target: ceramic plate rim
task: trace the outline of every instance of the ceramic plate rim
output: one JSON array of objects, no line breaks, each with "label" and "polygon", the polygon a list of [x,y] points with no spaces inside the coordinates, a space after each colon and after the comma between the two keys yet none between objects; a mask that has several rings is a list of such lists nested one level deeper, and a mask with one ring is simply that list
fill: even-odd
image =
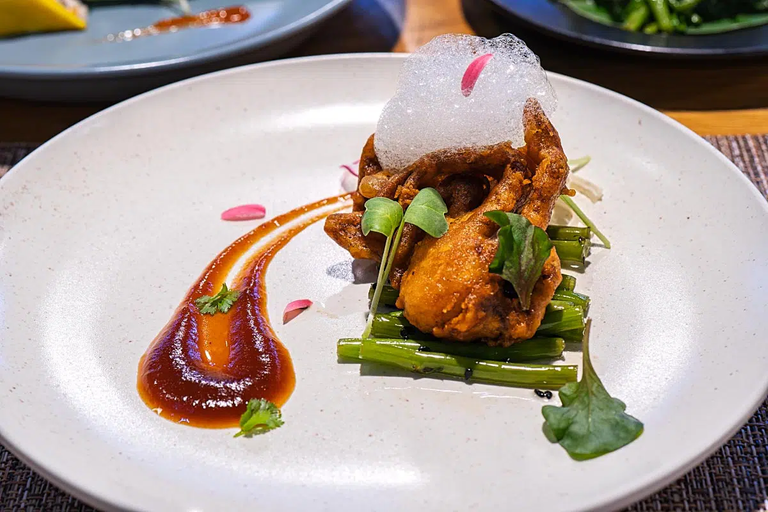
[{"label": "ceramic plate rim", "polygon": [[[404,60],[408,54],[380,53],[357,53],[301,57],[254,64],[214,72],[167,85],[121,102],[93,115],[65,130],[40,146],[12,168],[0,182],[0,195],[22,171],[30,161],[50,147],[69,137],[70,132],[80,130],[82,126],[95,122],[102,116],[108,115],[155,95],[164,94],[177,88],[182,88],[198,81],[213,80],[230,74],[247,73],[255,69],[301,65],[306,62],[349,60]],[[674,468],[647,473],[635,490],[619,496],[605,496],[601,502],[594,504],[596,508],[618,509],[629,505],[661,489],[701,463],[737,433],[760,406],[768,394],[768,374],[764,374],[761,382],[752,385],[751,392],[734,411],[739,413],[725,431],[694,457],[675,464]],[[549,72],[548,76],[552,79],[590,90],[635,108],[684,134],[727,168],[729,172],[741,182],[755,199],[764,215],[768,216],[768,204],[757,189],[733,162],[705,140],[687,127],[658,111],[640,102],[608,89],[571,77]],[[28,438],[11,438],[3,427],[2,417],[0,417],[0,442],[12,453],[39,473],[67,492],[87,503],[97,507],[113,510],[119,509],[109,498],[109,490],[91,488],[77,476],[57,474],[45,460],[35,460],[27,456],[25,448],[35,441]]]},{"label": "ceramic plate rim", "polygon": [[310,27],[320,23],[350,4],[353,0],[327,0],[325,5],[300,19],[267,32],[215,47],[193,55],[139,63],[115,65],[103,65],[90,67],[58,69],[49,67],[40,69],[13,65],[0,65],[0,78],[17,79],[21,78],[46,80],[74,79],[91,77],[108,78],[170,70],[207,63],[216,58],[225,58],[262,47],[289,37]]}]

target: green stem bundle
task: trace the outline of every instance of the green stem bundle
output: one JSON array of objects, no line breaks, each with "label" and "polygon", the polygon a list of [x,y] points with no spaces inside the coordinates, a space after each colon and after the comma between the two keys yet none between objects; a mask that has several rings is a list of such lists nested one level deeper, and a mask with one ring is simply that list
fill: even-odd
[{"label": "green stem bundle", "polygon": [[562,264],[565,265],[583,267],[586,263],[586,259],[590,252],[591,248],[591,243],[589,240],[577,241],[570,241],[552,240],[552,243]]},{"label": "green stem bundle", "polygon": [[399,345],[378,343],[371,339],[360,340],[359,356],[363,361],[374,362],[421,374],[430,375],[437,374],[455,377],[474,382],[533,388],[557,389],[570,382],[575,382],[577,378],[577,366],[569,365],[543,365],[506,363],[498,361],[482,360],[440,353],[421,351]]},{"label": "green stem bundle", "polygon": [[[391,338],[367,338],[374,343],[381,345],[394,345],[415,350],[441,353],[481,360],[490,360],[506,362],[522,362],[556,358],[561,356],[565,346],[564,340],[559,338],[535,338],[514,344],[508,347],[491,347],[487,345],[478,343],[450,342],[435,340],[425,340],[419,341]],[[338,340],[337,351],[338,356],[347,359],[360,359],[360,349],[364,340],[360,338],[346,338]]]},{"label": "green stem bundle", "polygon": [[590,240],[592,233],[589,227],[566,226],[558,225],[550,225],[546,231],[550,239],[554,241],[575,241]]},{"label": "green stem bundle", "polygon": [[557,291],[574,291],[576,283],[576,278],[570,275],[562,274],[562,280],[560,284],[557,289]]},{"label": "green stem bundle", "polygon": [[[580,341],[585,323],[584,307],[569,304],[561,305],[555,303],[548,306],[536,335],[544,337],[561,337],[569,341]],[[375,315],[372,326],[371,337],[376,338],[396,338],[420,341],[427,340],[434,340],[435,338],[429,334],[424,333],[415,328],[404,316],[400,310],[391,313]]]},{"label": "green stem bundle", "polygon": [[558,288],[553,295],[553,301],[567,302],[569,304],[573,306],[580,306],[584,311],[586,317],[587,316],[590,303],[589,297],[579,293]]}]

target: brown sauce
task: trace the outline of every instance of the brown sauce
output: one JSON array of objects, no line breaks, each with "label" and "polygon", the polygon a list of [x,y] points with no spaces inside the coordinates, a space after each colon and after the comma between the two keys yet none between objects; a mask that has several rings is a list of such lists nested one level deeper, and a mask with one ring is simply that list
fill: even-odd
[{"label": "brown sauce", "polygon": [[[151,344],[139,363],[138,392],[148,406],[166,419],[202,427],[219,428],[236,426],[247,402],[254,398],[265,398],[280,407],[288,400],[295,386],[295,375],[289,353],[276,336],[268,319],[265,277],[268,266],[275,254],[306,227],[345,207],[350,194],[344,194],[303,206],[265,222],[237,240],[218,255],[192,287],[170,320]],[[254,253],[235,278],[231,287],[242,293],[227,314],[202,315],[193,302],[200,297],[217,293],[235,264],[255,244],[287,223],[318,209],[339,204],[335,207],[313,215],[277,236]]]},{"label": "brown sauce", "polygon": [[246,6],[233,6],[205,11],[194,15],[187,15],[165,19],[143,28],[130,29],[114,34],[110,34],[106,37],[107,41],[114,42],[129,41],[136,38],[157,35],[164,33],[175,32],[184,29],[206,27],[215,27],[240,23],[247,21],[251,15]]}]

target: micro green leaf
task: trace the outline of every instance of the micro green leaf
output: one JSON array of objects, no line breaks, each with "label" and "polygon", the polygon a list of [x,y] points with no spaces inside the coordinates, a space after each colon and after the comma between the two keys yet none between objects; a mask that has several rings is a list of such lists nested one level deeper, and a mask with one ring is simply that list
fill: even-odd
[{"label": "micro green leaf", "polygon": [[583,343],[583,375],[579,382],[568,383],[560,389],[559,394],[562,403],[561,407],[547,405],[542,408],[542,413],[545,419],[545,428],[574,460],[585,460],[597,457],[616,450],[630,443],[639,437],[643,431],[643,424],[635,418],[625,413],[626,405],[621,401],[609,395],[595,371],[590,360],[588,342],[590,325],[588,322],[585,332]]},{"label": "micro green leaf", "polygon": [[247,405],[246,411],[242,415],[240,419],[240,424],[241,430],[233,437],[263,433],[281,426],[284,424],[280,410],[276,405],[269,401],[264,399],[251,399]]},{"label": "micro green leaf", "polygon": [[498,274],[513,285],[523,310],[529,309],[533,288],[541,275],[544,264],[549,257],[553,246],[545,231],[533,225],[524,217],[517,214],[498,211],[486,212],[485,216],[502,226],[498,233],[498,248],[495,256],[489,268],[490,272]]},{"label": "micro green leaf", "polygon": [[403,217],[403,210],[399,203],[390,199],[382,197],[375,197],[366,201],[365,206],[365,212],[362,218],[361,226],[364,235],[368,235],[372,231],[379,233],[387,237],[391,237],[400,225]]},{"label": "micro green leaf", "polygon": [[381,294],[392,266],[402,236],[404,224],[408,222],[422,229],[430,235],[437,238],[441,237],[448,229],[448,224],[445,218],[445,214],[448,210],[440,194],[434,188],[426,188],[419,191],[403,216],[401,206],[394,201],[384,198],[372,198],[365,202],[366,211],[363,216],[361,226],[365,236],[371,231],[377,231],[387,237],[382,255],[374,295],[372,299],[367,325],[361,338],[369,338],[373,320],[376,313]]},{"label": "micro green leaf", "polygon": [[438,192],[433,188],[429,187],[421,190],[414,198],[405,213],[404,222],[412,224],[420,228],[432,237],[439,238],[443,236],[448,230],[448,224],[445,218],[448,209],[444,201]]},{"label": "micro green leaf", "polygon": [[206,314],[213,315],[218,312],[227,313],[231,308],[234,303],[240,296],[240,292],[235,290],[229,290],[226,284],[222,284],[222,288],[216,295],[212,296],[204,295],[195,300],[195,304],[201,314]]},{"label": "micro green leaf", "polygon": [[379,268],[376,291],[372,300],[368,321],[362,337],[367,338],[372,327],[372,322],[375,315],[383,286],[387,278],[387,270],[390,252],[395,253],[391,250],[393,236],[398,233],[395,249],[399,241],[403,223],[403,210],[399,203],[390,199],[382,197],[376,197],[367,200],[365,204],[365,212],[362,217],[361,226],[364,235],[368,235],[372,230],[385,236],[386,240]]}]

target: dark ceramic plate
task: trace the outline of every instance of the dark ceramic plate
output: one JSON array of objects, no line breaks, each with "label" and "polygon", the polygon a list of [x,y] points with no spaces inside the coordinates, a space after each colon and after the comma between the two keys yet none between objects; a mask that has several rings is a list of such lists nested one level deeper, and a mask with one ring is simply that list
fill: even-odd
[{"label": "dark ceramic plate", "polygon": [[589,45],[627,52],[653,54],[665,56],[698,57],[754,56],[768,54],[768,25],[719,34],[698,36],[631,33],[618,28],[603,25],[585,18],[552,0],[489,0],[503,12],[534,26],[541,31],[557,37]]}]

